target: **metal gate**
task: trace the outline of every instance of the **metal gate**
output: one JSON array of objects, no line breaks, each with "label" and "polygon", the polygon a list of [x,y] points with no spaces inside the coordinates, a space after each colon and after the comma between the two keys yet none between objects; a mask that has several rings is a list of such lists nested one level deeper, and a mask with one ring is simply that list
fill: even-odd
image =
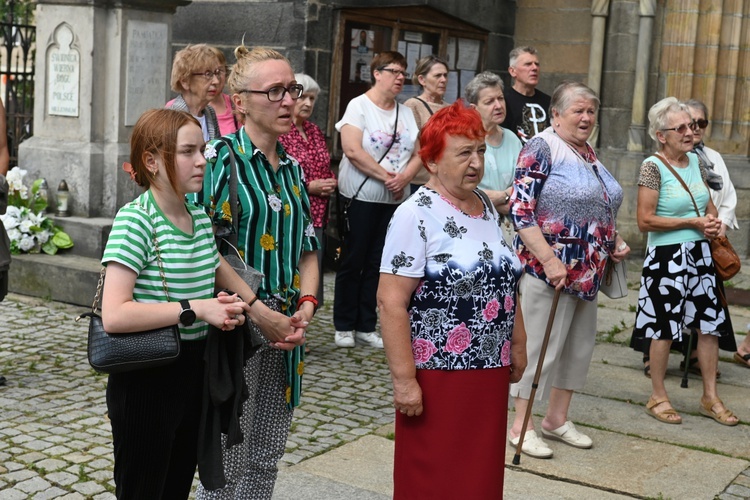
[{"label": "metal gate", "polygon": [[33,134],[34,84],[34,60],[36,49],[36,31],[33,18],[36,2],[28,0],[0,0],[0,88],[6,111],[8,144],[10,156],[10,168],[17,165],[19,144]]}]

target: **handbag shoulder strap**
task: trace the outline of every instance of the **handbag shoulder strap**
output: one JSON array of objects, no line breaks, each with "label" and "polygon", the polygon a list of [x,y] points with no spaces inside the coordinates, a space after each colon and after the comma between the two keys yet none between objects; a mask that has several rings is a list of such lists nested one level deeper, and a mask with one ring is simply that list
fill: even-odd
[{"label": "handbag shoulder strap", "polygon": [[[398,123],[399,109],[399,104],[400,103],[396,102],[396,115],[395,119],[393,132],[391,138],[392,139],[388,147],[381,157],[377,163],[380,164],[390,151],[396,140]],[[363,187],[366,182],[371,178],[367,175],[360,185],[355,193],[352,197],[352,200],[356,199],[357,196]]]},{"label": "handbag shoulder strap", "polygon": [[[161,257],[161,253],[157,237],[155,225],[153,219],[148,212],[145,207],[137,203],[135,204],[143,210],[152,221],[152,239],[154,246],[160,276],[164,292],[168,303],[169,301],[169,291],[166,279],[166,275],[164,269]],[[106,267],[102,266],[93,303],[92,304],[92,313],[97,314],[97,311],[101,311],[101,297],[103,290],[103,286],[106,273]]]},{"label": "handbag shoulder strap", "polygon": [[236,159],[233,148],[232,142],[226,136],[218,139],[227,146],[230,166],[228,182],[229,194],[230,214],[234,231],[223,238],[232,246],[236,247],[238,243],[238,231],[239,227],[238,212],[238,172]]},{"label": "handbag shoulder strap", "polygon": [[693,204],[696,213],[698,217],[702,217],[695,200],[689,188],[685,182],[680,175],[676,172],[667,159],[658,153],[653,153],[666,167],[679,182],[689,195]]},{"label": "handbag shoulder strap", "polygon": [[421,102],[425,107],[431,116],[434,114],[433,110],[432,110],[427,102],[422,99],[418,97],[415,97],[415,99]]}]

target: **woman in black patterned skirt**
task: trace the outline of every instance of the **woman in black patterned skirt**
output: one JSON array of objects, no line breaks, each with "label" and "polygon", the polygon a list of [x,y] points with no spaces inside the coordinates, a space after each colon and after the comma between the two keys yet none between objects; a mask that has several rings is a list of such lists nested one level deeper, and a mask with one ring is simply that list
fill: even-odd
[{"label": "woman in black patterned skirt", "polygon": [[692,119],[686,106],[671,96],[658,102],[649,111],[649,132],[659,152],[647,158],[640,167],[637,219],[640,230],[648,233],[648,245],[642,273],[634,337],[651,339],[650,353],[652,393],[646,406],[646,412],[661,422],[680,425],[682,418],[670,404],[664,381],[671,341],[681,341],[683,328],[695,327],[699,333],[697,350],[703,378],[703,392],[699,409],[700,413],[724,425],[737,425],[739,420],[718,397],[716,383],[716,369],[718,361],[718,340],[725,313],[718,298],[716,278],[708,240],[718,236],[721,225],[700,170],[697,157],[692,151],[693,141]]}]

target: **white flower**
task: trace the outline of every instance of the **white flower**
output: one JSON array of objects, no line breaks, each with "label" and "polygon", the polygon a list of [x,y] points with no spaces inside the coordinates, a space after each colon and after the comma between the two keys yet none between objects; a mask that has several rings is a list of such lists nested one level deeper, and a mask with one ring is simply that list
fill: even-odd
[{"label": "white flower", "polygon": [[268,201],[269,205],[274,212],[279,212],[282,208],[282,202],[280,198],[276,195],[275,194],[271,194],[269,195],[268,196]]},{"label": "white flower", "polygon": [[44,230],[36,234],[36,237],[40,244],[42,244],[46,243],[49,239],[51,235],[51,234],[48,230]]},{"label": "white flower", "polygon": [[215,148],[213,144],[207,144],[205,149],[204,152],[204,156],[206,160],[209,160],[218,156]]},{"label": "white flower", "polygon": [[23,179],[28,172],[16,166],[9,171],[6,176],[7,181],[11,190],[20,190],[23,186]]},{"label": "white flower", "polygon": [[[5,229],[9,231],[15,228],[20,224],[18,218],[8,213],[4,215],[0,216],[0,220],[5,228]],[[9,206],[8,211],[9,213],[11,208],[17,208]]]},{"label": "white flower", "polygon": [[8,218],[19,219],[21,216],[21,209],[18,207],[13,205],[9,205],[7,208],[5,216],[10,217]]},{"label": "white flower", "polygon": [[18,229],[23,233],[28,234],[32,233],[31,232],[31,228],[34,224],[27,218],[20,222]]},{"label": "white flower", "polygon": [[312,223],[309,223],[305,230],[305,236],[310,237],[311,237],[315,236],[315,232],[314,227]]},{"label": "white flower", "polygon": [[34,237],[30,236],[23,236],[20,241],[19,243],[19,247],[21,251],[27,252],[32,249],[35,245],[35,241]]},{"label": "white flower", "polygon": [[42,224],[46,219],[42,211],[37,214],[31,213],[28,214],[28,218],[32,223],[32,225],[39,226],[41,227]]},{"label": "white flower", "polygon": [[18,229],[12,228],[14,229],[9,229],[7,232],[8,236],[11,241],[20,241],[22,234]]}]

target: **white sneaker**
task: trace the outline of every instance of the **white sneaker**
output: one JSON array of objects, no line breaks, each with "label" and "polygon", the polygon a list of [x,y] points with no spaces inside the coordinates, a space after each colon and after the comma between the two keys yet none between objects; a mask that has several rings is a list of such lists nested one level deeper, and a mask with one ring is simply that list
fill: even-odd
[{"label": "white sneaker", "polygon": [[356,338],[360,341],[372,347],[383,349],[383,342],[381,337],[375,332],[366,332],[368,333],[360,332],[356,332]]},{"label": "white sneaker", "polygon": [[354,331],[335,331],[335,346],[342,347],[351,348],[355,346]]},{"label": "white sneaker", "polygon": [[[527,430],[522,446],[522,452],[529,456],[536,458],[551,458],[553,455],[553,450],[549,448],[546,442],[538,436],[534,430]],[[519,437],[511,437],[510,432],[508,432],[508,440],[510,445],[517,448]]]},{"label": "white sneaker", "polygon": [[556,429],[549,431],[542,429],[542,435],[549,439],[563,442],[571,446],[582,449],[588,449],[592,447],[593,443],[590,437],[578,431],[571,421],[566,421],[562,426]]}]

